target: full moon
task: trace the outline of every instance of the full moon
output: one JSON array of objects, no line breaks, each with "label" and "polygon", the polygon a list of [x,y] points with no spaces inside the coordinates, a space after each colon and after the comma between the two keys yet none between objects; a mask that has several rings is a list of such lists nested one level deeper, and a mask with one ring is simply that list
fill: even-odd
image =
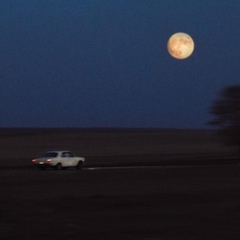
[{"label": "full moon", "polygon": [[168,41],[167,46],[168,51],[171,56],[177,59],[183,59],[187,58],[193,53],[194,47],[194,42],[192,38],[187,34],[182,32],[178,32],[180,33],[176,33],[170,37]]}]

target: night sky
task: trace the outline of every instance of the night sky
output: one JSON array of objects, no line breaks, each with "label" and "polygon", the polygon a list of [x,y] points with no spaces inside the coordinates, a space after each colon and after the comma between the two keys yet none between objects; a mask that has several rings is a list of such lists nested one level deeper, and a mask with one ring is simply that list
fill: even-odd
[{"label": "night sky", "polygon": [[[213,101],[225,86],[240,84],[240,0],[210,0],[206,1],[192,0],[6,0],[0,0],[0,110],[1,114],[0,127],[82,127],[165,128],[207,128],[206,123],[213,118],[208,112]],[[195,42],[195,49],[192,55],[184,60],[177,60],[170,56],[167,50],[167,42],[170,36],[177,32],[184,32],[189,34]]]}]

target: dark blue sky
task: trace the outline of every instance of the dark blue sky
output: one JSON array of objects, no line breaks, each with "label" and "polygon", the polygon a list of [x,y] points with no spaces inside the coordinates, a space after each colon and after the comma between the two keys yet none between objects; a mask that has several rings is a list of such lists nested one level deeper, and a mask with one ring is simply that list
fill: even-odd
[{"label": "dark blue sky", "polygon": [[[212,117],[207,111],[220,90],[226,86],[239,84],[240,32],[240,0],[211,0],[207,1],[191,0],[29,0],[0,0],[0,109],[1,113],[0,127],[116,127],[203,128]],[[195,51],[190,58],[183,60],[176,60],[169,55],[166,47],[169,37],[176,32],[187,32],[195,41]]]}]

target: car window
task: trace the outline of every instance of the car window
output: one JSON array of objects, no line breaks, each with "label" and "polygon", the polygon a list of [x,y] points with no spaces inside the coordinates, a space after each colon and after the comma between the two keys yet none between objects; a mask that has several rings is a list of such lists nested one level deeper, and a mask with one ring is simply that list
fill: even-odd
[{"label": "car window", "polygon": [[72,153],[70,152],[63,152],[62,155],[62,157],[73,157]]},{"label": "car window", "polygon": [[57,153],[55,152],[49,152],[47,153],[46,153],[42,156],[45,157],[57,157]]},{"label": "car window", "polygon": [[73,157],[73,154],[71,152],[67,152],[68,157]]},{"label": "car window", "polygon": [[62,155],[63,158],[68,157],[67,153],[65,152],[63,152]]}]

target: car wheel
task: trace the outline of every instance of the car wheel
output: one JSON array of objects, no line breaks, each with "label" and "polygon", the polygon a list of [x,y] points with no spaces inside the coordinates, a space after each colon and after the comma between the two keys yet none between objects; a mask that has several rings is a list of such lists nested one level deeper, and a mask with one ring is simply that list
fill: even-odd
[{"label": "car wheel", "polygon": [[81,161],[79,161],[76,167],[79,171],[80,170],[83,168],[83,162]]},{"label": "car wheel", "polygon": [[57,163],[55,167],[56,170],[61,170],[62,168],[62,167],[61,163]]}]

